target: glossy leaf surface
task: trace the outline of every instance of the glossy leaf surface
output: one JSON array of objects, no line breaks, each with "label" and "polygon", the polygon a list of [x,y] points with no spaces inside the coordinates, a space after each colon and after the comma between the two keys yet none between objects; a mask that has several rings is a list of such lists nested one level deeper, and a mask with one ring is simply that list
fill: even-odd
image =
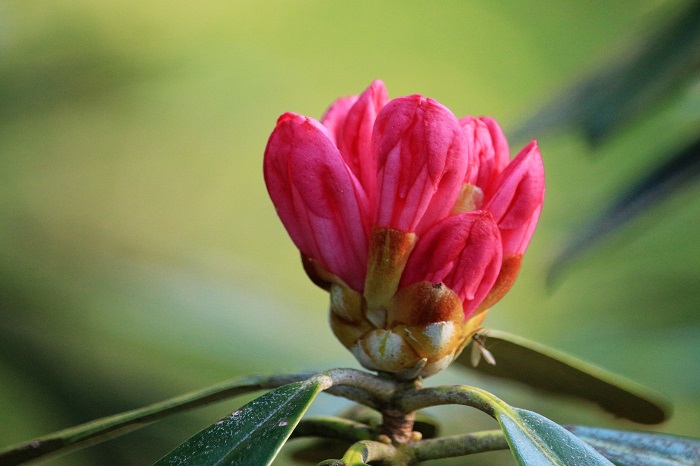
[{"label": "glossy leaf surface", "polygon": [[669,410],[666,402],[660,395],[633,382],[604,370],[596,366],[543,345],[503,332],[489,329],[481,334],[486,337],[484,345],[496,360],[496,365],[491,365],[482,359],[475,368],[471,366],[469,351],[464,351],[457,360],[459,364],[472,368],[482,373],[521,382],[530,386],[558,394],[583,398],[596,403],[611,414],[645,424],[654,424],[662,422],[667,419]]},{"label": "glossy leaf surface", "polygon": [[230,381],[127,412],[99,419],[38,438],[0,451],[0,464],[7,466],[19,464],[51,454],[85,447],[138,429],[166,416],[205,405],[227,398],[247,393],[264,388],[270,376],[249,376]]},{"label": "glossy leaf surface", "polygon": [[593,447],[599,452],[619,466],[690,466],[700,464],[700,440],[689,438],[657,433],[628,431],[579,426],[567,426],[567,429]]},{"label": "glossy leaf surface", "polygon": [[612,466],[612,463],[580,439],[556,423],[534,412],[516,408],[509,410],[496,410],[496,417],[505,433],[512,452],[520,466],[570,465],[585,466]]},{"label": "glossy leaf surface", "polygon": [[155,466],[193,465],[204,466],[208,465],[227,466],[266,465],[271,463],[284,443],[290,435],[312,401],[322,388],[321,383],[315,379],[303,382],[298,382],[279,387],[256,399],[192,437],[156,463]]}]

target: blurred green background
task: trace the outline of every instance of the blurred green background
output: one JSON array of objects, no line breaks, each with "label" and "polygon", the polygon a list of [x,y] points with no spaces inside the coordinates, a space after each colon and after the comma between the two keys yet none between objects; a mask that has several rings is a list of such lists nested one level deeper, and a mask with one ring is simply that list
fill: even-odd
[{"label": "blurred green background", "polygon": [[[336,97],[360,92],[376,77],[384,80],[392,97],[418,92],[441,101],[458,115],[492,115],[508,132],[568,85],[607,60],[686,2],[657,0],[568,2],[564,1],[435,2],[209,1],[198,2],[5,0],[0,6],[0,447],[102,416],[119,412],[246,373],[359,366],[327,329],[327,294],[311,285],[266,193],[261,171],[263,149],[278,116],[286,110],[318,117]],[[595,149],[576,131],[528,136],[539,140],[545,163],[548,190],[543,214],[516,287],[491,312],[485,323],[563,349],[668,394],[677,409],[671,421],[655,429],[688,436],[700,433],[699,327],[700,279],[700,186],[685,188],[578,258],[556,277],[557,287],[546,287],[548,268],[574,232],[595,217],[627,185],[655,164],[662,153],[699,128],[700,86],[696,83]],[[244,401],[236,400],[166,420],[120,439],[46,462],[50,465],[146,465]],[[427,383],[469,383],[489,389],[512,404],[539,412],[559,422],[639,428],[611,418],[587,403],[544,397],[525,388],[480,377],[453,367]],[[470,426],[495,429],[494,421],[472,410],[439,409],[432,412],[446,418],[446,432],[456,433]],[[515,464],[506,452],[430,464]],[[312,407],[312,413],[336,413],[345,404],[324,394]],[[276,463],[289,465],[294,443]],[[514,153],[528,141],[511,141]]]}]

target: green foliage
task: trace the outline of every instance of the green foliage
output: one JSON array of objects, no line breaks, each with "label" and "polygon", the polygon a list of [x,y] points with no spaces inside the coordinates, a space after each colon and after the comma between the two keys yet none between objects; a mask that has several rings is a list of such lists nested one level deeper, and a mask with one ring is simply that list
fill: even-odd
[{"label": "green foliage", "polygon": [[189,465],[212,466],[225,466],[268,465],[274,458],[322,387],[319,381],[312,379],[308,381],[294,383],[273,390],[232,413],[188,440],[156,463],[156,466],[182,466]]},{"label": "green foliage", "polygon": [[[281,382],[276,377],[264,376],[249,376],[226,382],[135,410],[96,420],[23,443],[0,450],[0,462],[4,465],[18,464],[55,453],[64,453],[69,450],[80,448],[122,435],[145,426],[161,418],[209,404],[221,400],[277,385]],[[291,378],[306,378],[311,374],[300,374]],[[282,377],[282,383],[290,378]]]},{"label": "green foliage", "polygon": [[[604,63],[640,32],[663,30],[669,15],[693,1],[639,0],[572,2],[287,2],[271,3],[206,1],[163,8],[159,3],[137,0],[9,2],[1,5],[0,137],[0,418],[1,446],[137,406],[241,373],[351,364],[351,357],[332,339],[322,312],[326,303],[300,272],[298,257],[273,213],[259,175],[264,140],[281,111],[293,110],[315,115],[338,94],[361,88],[374,78],[383,78],[399,95],[418,91],[439,99],[460,113],[489,114],[513,125],[594,65]],[[631,108],[616,98],[614,110],[628,124],[600,147],[595,161],[575,130],[545,138],[531,131],[522,137],[540,139],[548,175],[548,195],[542,219],[516,287],[485,321],[564,348],[664,390],[674,401],[677,415],[663,428],[689,436],[700,431],[697,375],[687,364],[697,353],[700,248],[693,232],[700,228],[697,189],[669,201],[639,228],[594,252],[553,295],[543,291],[544,271],[566,235],[613,200],[619,190],[697,135],[698,85],[688,88],[665,87],[678,101],[652,106],[642,122],[628,120]],[[198,414],[160,423],[145,431],[52,461],[53,466],[143,464],[154,461],[152,450],[164,451],[218,415],[212,407]],[[518,406],[531,406],[555,420],[615,423],[607,418],[581,413],[580,403],[549,403],[552,399],[514,389]],[[509,390],[495,381],[478,379],[489,391]],[[462,414],[447,412],[444,421],[455,424]],[[655,61],[659,72],[679,73]]]},{"label": "green foliage", "polygon": [[643,118],[654,111],[655,107],[677,95],[681,89],[692,84],[700,67],[700,3],[689,1],[676,8],[671,18],[663,18],[652,30],[630,44],[588,77],[576,83],[541,109],[533,116],[526,120],[516,133],[515,137],[574,127],[582,132],[591,144],[599,144],[621,130],[623,126],[637,119]]},{"label": "green foliage", "polygon": [[[492,394],[476,387],[456,386],[422,388],[420,383],[395,380],[349,369],[335,369],[316,375],[306,373],[249,378],[223,384],[127,413],[100,420],[5,450],[0,458],[7,465],[21,464],[49,453],[56,453],[121,434],[146,422],[252,390],[279,386],[198,433],[158,461],[155,465],[226,466],[269,465],[291,435],[341,440],[349,445],[342,460],[329,460],[321,464],[359,466],[383,461],[398,466],[422,461],[510,448],[519,464],[562,466],[571,465],[600,466],[612,464],[600,453],[612,459],[629,462],[643,457],[649,466],[685,465],[699,457],[700,442],[671,436],[575,427],[564,428],[539,414],[510,406]],[[427,439],[415,433],[407,440],[383,417],[391,413],[392,419],[414,419],[416,409],[445,404],[458,404],[477,408],[496,419],[503,431],[473,432],[456,436],[431,438],[436,430],[426,429]],[[381,413],[381,425],[376,424],[377,417],[362,410],[348,412],[355,419],[319,418],[301,419],[318,393],[323,390],[374,407]]]},{"label": "green foliage", "polygon": [[[669,411],[668,401],[658,394],[638,384],[586,362],[564,353],[506,332],[490,329],[482,332],[485,347],[494,357],[496,364],[490,364],[482,358],[473,369],[485,374],[517,381],[535,388],[562,395],[573,396],[595,402],[611,414],[645,424],[657,424],[667,419]],[[456,362],[466,367],[472,368],[469,352],[465,350]],[[480,343],[472,341],[472,347]]]},{"label": "green foliage", "polygon": [[[636,182],[622,189],[613,203],[609,202],[581,229],[576,232],[554,263],[550,271],[550,281],[555,282],[563,268],[584,251],[594,246],[641,214],[654,209],[664,200],[696,183],[700,174],[700,144],[696,130],[700,117],[697,111],[697,85],[700,67],[700,3],[693,1],[679,3],[666,11],[669,17],[663,17],[606,61],[587,77],[579,80],[537,110],[535,114],[525,120],[512,135],[517,139],[526,138],[533,134],[541,135],[551,131],[573,130],[581,133],[591,146],[601,146],[629,128],[632,123],[653,120],[660,108],[672,102],[692,110],[661,116],[670,125],[689,128],[655,157],[659,160]],[[637,144],[637,150],[644,150],[643,144]],[[658,120],[653,126],[659,128]]]},{"label": "green foliage", "polygon": [[519,464],[523,466],[536,466],[541,465],[564,466],[574,465],[581,466],[612,466],[612,463],[598,453],[591,447],[559,425],[536,413],[521,409],[498,411],[496,416],[506,435],[512,451]]},{"label": "green foliage", "polygon": [[700,459],[700,440],[691,438],[654,433],[627,431],[579,426],[570,426],[566,428],[619,466],[692,466],[697,464]]}]

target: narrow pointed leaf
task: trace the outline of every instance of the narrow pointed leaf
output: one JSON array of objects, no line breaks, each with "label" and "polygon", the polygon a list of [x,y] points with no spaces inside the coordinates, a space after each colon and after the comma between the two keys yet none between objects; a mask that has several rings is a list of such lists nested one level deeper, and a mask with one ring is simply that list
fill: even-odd
[{"label": "narrow pointed leaf", "polygon": [[598,451],[619,466],[691,466],[700,464],[700,440],[696,439],[665,434],[607,429],[581,426],[567,426],[566,428]]},{"label": "narrow pointed leaf", "polygon": [[17,445],[0,450],[0,463],[4,466],[16,465],[51,454],[82,448],[134,431],[164,417],[232,397],[269,387],[271,376],[250,376],[237,379],[141,408],[96,420],[51,434]]},{"label": "narrow pointed leaf", "polygon": [[690,141],[664,162],[630,187],[626,188],[624,193],[598,218],[583,226],[582,231],[572,238],[566,248],[557,258],[551,267],[548,276],[548,282],[553,283],[561,274],[561,270],[573,259],[581,253],[616,231],[640,214],[657,205],[669,196],[687,186],[697,182],[700,177],[700,136],[694,140]]},{"label": "narrow pointed leaf", "polygon": [[507,333],[490,329],[482,335],[486,336],[485,346],[497,362],[492,366],[482,359],[476,367],[472,367],[468,351],[464,351],[457,361],[461,365],[474,369],[482,373],[521,382],[530,386],[557,394],[578,397],[597,403],[605,410],[617,416],[645,424],[654,424],[662,422],[669,416],[668,403],[658,394],[633,382],[586,362],[545,346]]},{"label": "narrow pointed leaf", "polygon": [[565,91],[527,120],[511,135],[511,139],[529,139],[532,134],[541,134],[547,130],[559,130],[569,127],[577,127],[581,129],[591,144],[599,144],[625,124],[646,115],[664,100],[678,93],[681,88],[692,80],[700,66],[700,3],[691,1],[676,11],[675,15],[659,24],[657,28],[634,44],[628,47],[598,70],[595,74],[578,82]]},{"label": "narrow pointed leaf", "polygon": [[293,383],[275,389],[256,399],[192,437],[156,463],[154,466],[194,465],[203,466],[245,466],[250,465],[263,466],[271,463],[315,397],[323,387],[319,379],[311,379],[307,381]]},{"label": "narrow pointed leaf", "polygon": [[565,466],[575,465],[580,466],[613,466],[607,459],[573,434],[554,422],[534,412],[516,408],[505,410],[497,409],[495,415],[503,430],[513,453],[519,465],[524,466],[544,466],[548,465]]},{"label": "narrow pointed leaf", "polygon": [[[398,405],[405,411],[439,405],[456,404],[474,407],[490,415],[498,421],[505,436],[507,443],[520,466],[613,466],[608,460],[586,443],[558,424],[534,412],[512,407],[494,395],[477,387],[463,386],[444,386],[405,392],[398,398]],[[475,445],[475,451],[489,451],[504,448],[497,438],[489,434],[487,440],[481,445]]]}]

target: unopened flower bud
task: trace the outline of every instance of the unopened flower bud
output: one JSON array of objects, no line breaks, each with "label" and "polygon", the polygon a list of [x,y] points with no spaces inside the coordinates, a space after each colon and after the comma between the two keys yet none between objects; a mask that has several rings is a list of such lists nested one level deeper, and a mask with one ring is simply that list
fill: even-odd
[{"label": "unopened flower bud", "polygon": [[266,185],[279,216],[302,255],[304,267],[312,281],[330,293],[330,323],[335,334],[364,367],[408,378],[431,375],[448,366],[479,328],[489,307],[499,300],[513,284],[538,219],[544,195],[544,177],[540,152],[534,140],[511,162],[507,142],[494,119],[466,117],[459,120],[439,102],[416,95],[389,100],[383,83],[376,81],[361,95],[337,99],[320,122],[291,112],[281,116],[265,150],[264,168]]}]

